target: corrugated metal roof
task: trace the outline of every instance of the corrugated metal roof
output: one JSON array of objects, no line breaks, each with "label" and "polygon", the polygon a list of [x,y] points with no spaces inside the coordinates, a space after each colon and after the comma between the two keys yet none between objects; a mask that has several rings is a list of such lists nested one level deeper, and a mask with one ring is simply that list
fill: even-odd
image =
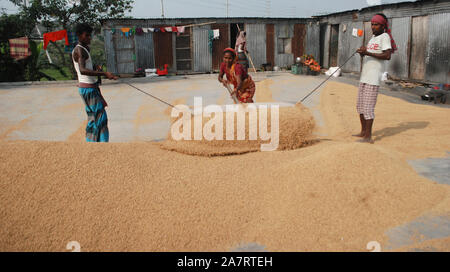
[{"label": "corrugated metal roof", "polygon": [[313,18],[303,18],[281,17],[275,17],[271,18],[267,17],[228,17],[230,18],[222,17],[200,17],[194,18],[189,18],[130,18],[126,18],[106,19],[100,20],[102,25],[114,22],[123,24],[123,22],[132,21],[135,23],[145,23],[149,22],[161,24],[177,24],[182,23],[188,21],[193,24],[202,23],[211,21],[212,22],[222,23],[226,22],[231,23],[242,23],[243,21],[251,23],[255,23],[263,21],[266,23],[271,22],[277,21],[296,22],[298,21],[303,22],[311,21]]}]

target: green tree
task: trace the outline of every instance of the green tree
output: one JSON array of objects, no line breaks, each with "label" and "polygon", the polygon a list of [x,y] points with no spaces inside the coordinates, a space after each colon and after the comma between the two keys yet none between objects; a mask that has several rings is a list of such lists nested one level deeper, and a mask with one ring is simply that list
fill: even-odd
[{"label": "green tree", "polygon": [[25,73],[27,63],[27,59],[16,61],[10,57],[9,39],[14,38],[29,36],[32,30],[32,22],[28,17],[23,17],[19,14],[13,15],[8,15],[4,13],[0,15],[0,81],[4,82],[13,81],[22,81],[26,80]]},{"label": "green tree", "polygon": [[109,18],[120,18],[124,17],[127,11],[131,12],[134,0],[50,0],[30,0],[28,5],[22,0],[9,0],[19,7],[20,11],[28,16],[37,23],[40,23],[51,29],[61,27],[67,29],[79,22],[89,23],[94,26],[99,26],[99,20]]},{"label": "green tree", "polygon": [[[24,0],[9,0],[19,7],[20,15],[27,18],[34,23],[31,25],[41,25],[52,31],[63,29],[70,30],[74,28],[77,24],[82,22],[91,24],[97,31],[100,29],[100,20],[108,18],[121,18],[125,17],[126,11],[131,12],[134,0],[44,0],[30,0],[28,4],[24,4]],[[69,67],[73,71],[70,54],[65,54],[61,45],[55,42],[51,42],[59,54],[60,65]]]}]

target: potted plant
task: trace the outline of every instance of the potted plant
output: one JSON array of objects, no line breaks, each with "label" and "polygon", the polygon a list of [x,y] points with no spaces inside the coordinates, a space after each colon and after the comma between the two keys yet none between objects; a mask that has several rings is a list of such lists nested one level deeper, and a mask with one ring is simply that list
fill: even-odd
[{"label": "potted plant", "polygon": [[318,75],[320,71],[321,67],[320,66],[317,62],[312,55],[303,55],[302,58],[302,62],[303,66],[302,71],[303,69],[304,74],[313,75]]}]

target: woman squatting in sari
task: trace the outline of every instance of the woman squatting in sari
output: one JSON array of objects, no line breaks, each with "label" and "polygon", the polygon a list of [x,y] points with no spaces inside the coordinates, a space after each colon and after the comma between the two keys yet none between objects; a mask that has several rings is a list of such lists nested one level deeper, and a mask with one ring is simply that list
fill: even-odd
[{"label": "woman squatting in sari", "polygon": [[[223,61],[220,67],[220,71],[218,79],[225,87],[230,83],[234,85],[234,90],[232,94],[236,96],[241,103],[253,103],[253,97],[255,93],[256,86],[250,75],[248,73],[246,68],[241,64],[237,62],[236,50],[227,47],[224,51]],[[223,79],[225,73],[227,80]]]}]

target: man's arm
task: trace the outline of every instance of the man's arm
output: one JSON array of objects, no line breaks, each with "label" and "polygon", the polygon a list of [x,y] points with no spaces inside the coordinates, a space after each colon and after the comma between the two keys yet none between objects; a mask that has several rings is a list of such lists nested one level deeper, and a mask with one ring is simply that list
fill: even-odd
[{"label": "man's arm", "polygon": [[368,52],[366,47],[362,47],[356,51],[362,56],[369,56],[382,60],[390,60],[391,58],[392,51],[391,49],[385,50],[381,53],[372,53]]},{"label": "man's arm", "polygon": [[86,68],[86,60],[88,57],[86,53],[80,47],[76,47],[74,54],[74,58],[77,63],[78,63],[80,68],[80,72],[82,75],[93,76],[104,76],[108,78],[109,79],[118,79],[118,77],[109,72],[96,71]]}]

